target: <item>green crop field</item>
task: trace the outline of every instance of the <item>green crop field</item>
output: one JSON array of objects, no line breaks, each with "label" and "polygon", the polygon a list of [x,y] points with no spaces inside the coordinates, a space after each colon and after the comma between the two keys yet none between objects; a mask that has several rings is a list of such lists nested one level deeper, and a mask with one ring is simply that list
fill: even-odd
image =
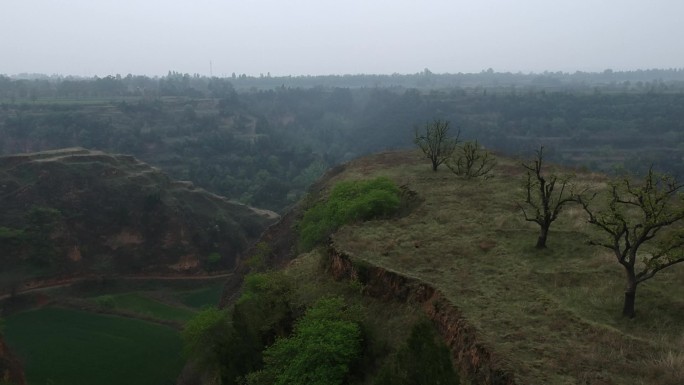
[{"label": "green crop field", "polygon": [[142,385],[173,384],[183,365],[181,353],[181,343],[178,333],[171,328],[139,320],[58,308],[43,308],[6,317],[4,334],[10,347],[17,353],[25,366],[28,382],[33,385],[79,385],[138,384]]},{"label": "green crop field", "polygon": [[200,289],[179,293],[180,301],[186,305],[195,308],[201,308],[207,306],[214,306],[218,304],[223,291],[223,281],[221,281],[210,285]]}]

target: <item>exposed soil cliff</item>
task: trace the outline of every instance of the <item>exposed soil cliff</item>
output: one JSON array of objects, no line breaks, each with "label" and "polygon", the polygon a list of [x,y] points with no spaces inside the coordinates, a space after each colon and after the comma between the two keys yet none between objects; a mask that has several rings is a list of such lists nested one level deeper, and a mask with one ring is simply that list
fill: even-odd
[{"label": "exposed soil cliff", "polygon": [[194,187],[191,183],[174,181],[158,170],[129,156],[108,154],[79,148],[0,157],[0,258],[6,271],[14,271],[12,280],[2,281],[5,292],[29,279],[71,276],[85,274],[193,274],[232,268],[236,260],[278,216],[273,212],[256,209]]},{"label": "exposed soil cliff", "polygon": [[472,379],[474,383],[486,385],[508,385],[515,384],[513,377],[487,346],[478,342],[477,331],[470,325],[458,309],[437,289],[416,279],[407,277],[360,261],[356,261],[350,256],[336,249],[332,243],[328,248],[330,260],[330,272],[337,279],[350,279],[357,280],[364,285],[364,293],[380,299],[414,303],[421,308],[437,327],[446,344],[451,350],[454,363],[461,373]]}]

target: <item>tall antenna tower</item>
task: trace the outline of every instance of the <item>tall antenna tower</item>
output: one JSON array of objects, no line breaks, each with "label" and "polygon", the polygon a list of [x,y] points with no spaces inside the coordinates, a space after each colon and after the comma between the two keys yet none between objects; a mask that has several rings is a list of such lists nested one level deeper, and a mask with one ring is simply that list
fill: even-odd
[{"label": "tall antenna tower", "polygon": [[213,77],[213,73],[212,62],[210,59],[209,65],[210,73],[210,77]]}]

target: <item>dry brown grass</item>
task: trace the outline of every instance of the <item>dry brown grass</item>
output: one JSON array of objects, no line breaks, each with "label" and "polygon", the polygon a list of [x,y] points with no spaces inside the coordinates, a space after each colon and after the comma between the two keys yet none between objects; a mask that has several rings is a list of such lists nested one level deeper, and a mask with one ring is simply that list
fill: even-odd
[{"label": "dry brown grass", "polygon": [[[353,162],[335,180],[388,176],[401,184],[408,182],[424,201],[409,215],[393,220],[368,222],[344,227],[333,236],[338,246],[350,254],[377,265],[430,282],[446,293],[480,332],[484,341],[506,357],[520,384],[665,384],[684,383],[683,367],[684,347],[681,324],[684,319],[684,300],[680,295],[684,278],[684,269],[677,265],[640,287],[637,299],[637,319],[627,320],[620,318],[623,280],[621,268],[609,252],[587,244],[590,230],[580,207],[568,207],[552,227],[547,250],[536,250],[534,246],[538,228],[524,220],[515,203],[522,198],[522,172],[518,162],[500,157],[494,178],[484,181],[459,179],[445,168],[434,173],[415,151],[383,154]],[[593,187],[605,185],[606,177],[597,174],[577,173],[576,183]]]}]

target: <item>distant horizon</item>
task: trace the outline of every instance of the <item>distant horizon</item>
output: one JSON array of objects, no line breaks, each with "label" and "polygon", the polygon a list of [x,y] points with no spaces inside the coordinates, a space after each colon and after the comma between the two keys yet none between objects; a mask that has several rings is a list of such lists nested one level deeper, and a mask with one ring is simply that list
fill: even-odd
[{"label": "distant horizon", "polygon": [[[412,76],[424,74],[426,70],[430,71],[430,75],[442,76],[457,75],[472,75],[485,74],[489,71],[494,74],[535,75],[556,74],[568,75],[579,74],[602,74],[607,71],[611,71],[615,73],[626,73],[656,71],[684,71],[684,66],[682,67],[659,67],[622,69],[608,68],[597,70],[574,70],[564,71],[560,70],[526,71],[499,71],[494,68],[487,68],[479,71],[467,72],[436,72],[432,71],[428,68],[414,72],[401,73],[397,72],[387,73],[332,73],[310,74],[286,74],[282,75],[265,73],[249,74],[251,73],[235,73],[237,78],[244,75],[249,78],[289,78],[324,77],[385,76]],[[10,74],[0,72],[0,76],[5,76],[11,78],[31,79],[44,78],[66,78],[81,79],[104,78],[110,76],[114,77],[119,76],[123,78],[129,75],[134,76],[142,76],[152,78],[162,78],[172,74],[176,74],[205,77],[228,78],[232,78],[233,74],[222,74],[196,73],[184,72],[171,69],[162,74],[126,73],[114,73],[87,75],[56,73],[22,72]]]}]

